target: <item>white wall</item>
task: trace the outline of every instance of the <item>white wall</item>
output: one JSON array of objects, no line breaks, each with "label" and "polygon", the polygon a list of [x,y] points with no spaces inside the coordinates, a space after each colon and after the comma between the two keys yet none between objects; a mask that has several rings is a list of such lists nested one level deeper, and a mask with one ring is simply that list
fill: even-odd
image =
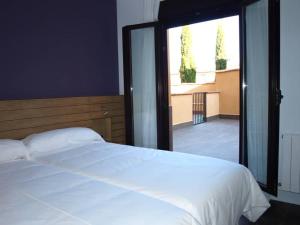
[{"label": "white wall", "polygon": [[300,36],[300,0],[282,0],[281,3],[281,88],[283,92],[284,98],[281,107],[281,133],[300,133],[300,61],[300,42],[299,44]]},{"label": "white wall", "polygon": [[123,47],[122,40],[122,28],[127,25],[137,24],[138,23],[142,23],[144,18],[143,13],[144,13],[143,8],[143,2],[140,0],[117,0],[117,9],[118,37],[118,49],[119,71],[119,90],[120,94],[124,94],[124,89],[123,68],[123,50],[122,45]]},{"label": "white wall", "polygon": [[[300,38],[300,0],[281,0],[281,87],[284,98],[281,105],[280,118],[280,137],[284,134],[300,134],[300,64],[299,60],[300,58],[300,46],[299,42]],[[279,199],[298,204],[300,204],[300,194],[279,191]],[[280,138],[280,153],[284,153],[282,142]]]},{"label": "white wall", "polygon": [[[280,134],[291,133],[300,133],[300,55],[300,46],[299,42],[300,38],[300,0],[281,0],[281,87],[284,97],[281,107],[280,126]],[[122,26],[145,22],[144,11],[144,1],[140,0],[117,0],[118,14],[119,59],[120,93],[124,94],[123,83],[122,33]],[[300,204],[300,196],[297,194],[279,192],[279,199],[285,199],[285,200]]]},{"label": "white wall", "polygon": [[118,49],[119,71],[119,90],[120,94],[124,94],[124,89],[123,68],[123,59],[122,28],[127,25],[130,25],[154,21],[157,15],[159,0],[117,0],[117,7],[118,39]]}]

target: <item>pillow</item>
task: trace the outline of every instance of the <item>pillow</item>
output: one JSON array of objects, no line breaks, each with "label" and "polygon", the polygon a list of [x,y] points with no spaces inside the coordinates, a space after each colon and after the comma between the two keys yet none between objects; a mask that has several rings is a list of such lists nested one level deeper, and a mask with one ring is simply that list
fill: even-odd
[{"label": "pillow", "polygon": [[36,155],[45,153],[49,154],[52,151],[57,151],[71,148],[77,145],[87,144],[93,142],[105,142],[101,136],[97,133],[91,129],[87,128],[82,128],[78,127],[76,128],[67,128],[54,130],[30,135],[23,140],[24,143],[28,149],[30,155]]},{"label": "pillow", "polygon": [[26,152],[27,154],[26,148],[23,142],[22,141],[5,139],[0,139],[0,163],[7,162],[20,159],[25,159],[26,157]]}]

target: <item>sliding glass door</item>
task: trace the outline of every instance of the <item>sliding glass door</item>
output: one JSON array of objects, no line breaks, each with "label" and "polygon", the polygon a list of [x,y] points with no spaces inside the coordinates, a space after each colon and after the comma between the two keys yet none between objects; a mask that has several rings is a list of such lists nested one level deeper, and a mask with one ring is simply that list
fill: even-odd
[{"label": "sliding glass door", "polygon": [[157,148],[157,121],[156,98],[156,78],[155,55],[155,31],[153,27],[138,29],[131,31],[131,50],[132,72],[132,87],[133,109],[133,128],[134,144],[135,146]]},{"label": "sliding glass door", "polygon": [[274,1],[264,0],[260,0],[245,6],[243,18],[244,40],[244,51],[243,91],[244,101],[243,124],[244,130],[243,135],[244,161],[264,190],[273,194],[277,193],[278,136],[279,104],[278,100],[279,80],[279,70],[277,70],[279,62],[276,58],[279,57],[277,50],[278,46],[273,46],[270,37],[277,31],[269,27],[270,19],[273,19],[273,7]]},{"label": "sliding glass door", "polygon": [[[160,149],[170,149],[169,109],[168,88],[168,63],[166,33],[167,27],[183,25],[189,22],[196,22],[208,20],[214,18],[220,18],[235,13],[240,15],[241,41],[241,109],[240,162],[250,169],[263,189],[272,194],[277,195],[278,163],[279,119],[279,108],[281,96],[279,80],[280,62],[279,41],[280,33],[280,0],[225,0],[223,1],[209,1],[205,3],[196,0],[193,4],[184,2],[176,4],[171,1],[164,1],[164,9],[160,10],[159,23],[142,24],[125,27],[123,32],[125,92],[126,126],[127,144],[146,147],[156,147]],[[180,8],[184,6],[191,14],[181,13]],[[168,7],[177,9],[170,14]]]},{"label": "sliding glass door", "polygon": [[161,104],[162,92],[159,83],[161,76],[159,73],[159,52],[162,48],[159,48],[159,34],[158,36],[159,27],[158,23],[146,23],[148,24],[143,24],[128,26],[123,29],[124,66],[125,94],[126,122],[126,134],[127,144],[141,147],[167,149],[164,145],[162,135],[163,134],[168,132],[168,130],[163,131],[162,126],[164,123],[168,127],[168,121],[162,121],[163,113],[169,114],[161,110],[163,108]]}]

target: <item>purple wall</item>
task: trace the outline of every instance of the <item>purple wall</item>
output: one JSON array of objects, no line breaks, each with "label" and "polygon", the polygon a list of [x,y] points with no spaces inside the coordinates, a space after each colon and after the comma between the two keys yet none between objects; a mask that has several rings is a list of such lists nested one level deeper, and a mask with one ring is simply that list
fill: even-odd
[{"label": "purple wall", "polygon": [[0,99],[20,99],[103,95],[118,95],[117,32],[116,15],[116,0],[111,0],[2,0],[0,6]]}]

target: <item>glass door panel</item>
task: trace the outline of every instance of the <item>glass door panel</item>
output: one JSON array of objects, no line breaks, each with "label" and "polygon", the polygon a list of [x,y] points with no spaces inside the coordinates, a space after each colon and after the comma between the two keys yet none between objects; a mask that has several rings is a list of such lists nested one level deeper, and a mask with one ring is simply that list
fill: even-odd
[{"label": "glass door panel", "polygon": [[147,27],[149,28],[136,29],[131,31],[131,58],[132,80],[132,89],[131,87],[133,103],[133,129],[134,145],[141,147],[157,148],[157,124],[156,93],[156,86],[155,41],[155,27]]},{"label": "glass door panel", "polygon": [[269,67],[268,28],[268,0],[262,0],[246,7],[246,80],[247,88],[246,92],[247,126],[247,139],[248,167],[259,182],[266,185],[267,181],[268,132],[269,86]]},{"label": "glass door panel", "polygon": [[243,87],[244,95],[243,122],[244,126],[243,133],[243,150],[246,164],[263,189],[268,192],[276,195],[277,191],[278,165],[279,107],[278,95],[279,85],[279,50],[279,39],[277,39],[279,22],[276,14],[279,6],[275,0],[259,0],[245,6],[243,12],[244,24],[243,28],[244,44],[243,60],[244,64],[243,77],[244,82]]}]

